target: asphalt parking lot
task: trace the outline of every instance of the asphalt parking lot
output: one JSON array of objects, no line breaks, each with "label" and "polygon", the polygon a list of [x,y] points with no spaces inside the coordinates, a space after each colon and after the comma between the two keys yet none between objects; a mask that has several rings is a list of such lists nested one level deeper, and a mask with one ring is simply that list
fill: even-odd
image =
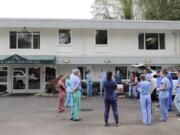
[{"label": "asphalt parking lot", "polygon": [[111,127],[104,127],[103,114],[104,106],[102,97],[91,97],[87,99],[83,99],[81,103],[81,110],[80,114],[82,121],[78,122],[74,122],[69,120],[69,113],[70,109],[67,108],[65,112],[61,114],[57,112],[57,107],[58,99],[55,97],[47,97],[25,96],[10,96],[8,97],[0,97],[0,135],[101,135],[99,134],[106,135],[143,135],[180,135],[180,118],[176,117],[174,111],[170,113],[169,117],[169,121],[165,123],[158,121],[158,116],[157,114],[154,116],[152,126],[144,126],[141,121],[140,107],[138,100],[132,99],[119,99],[118,103],[120,115],[120,126],[115,128],[113,121],[112,112],[110,116]]}]

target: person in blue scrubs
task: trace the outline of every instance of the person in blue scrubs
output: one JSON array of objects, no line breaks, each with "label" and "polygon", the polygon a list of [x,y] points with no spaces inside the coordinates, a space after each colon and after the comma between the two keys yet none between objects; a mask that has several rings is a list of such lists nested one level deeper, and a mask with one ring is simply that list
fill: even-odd
[{"label": "person in blue scrubs", "polygon": [[169,72],[167,75],[168,80],[169,78],[170,83],[169,92],[168,105],[168,111],[172,111],[172,97],[173,85],[172,76]]},{"label": "person in blue scrubs", "polygon": [[157,75],[156,88],[160,88],[161,84],[161,81],[162,79],[160,75],[160,71],[157,71],[156,75]]},{"label": "person in blue scrubs", "polygon": [[66,90],[66,99],[65,106],[67,107],[71,107],[72,103],[72,97],[70,85],[70,75],[67,75],[67,78],[65,82]]},{"label": "person in blue scrubs", "polygon": [[174,99],[174,103],[177,110],[177,116],[180,116],[180,70],[177,71],[178,80],[176,88],[176,95]]},{"label": "person in blue scrubs", "polygon": [[104,71],[102,70],[101,70],[99,75],[100,87],[100,93],[101,97],[104,93],[103,92],[103,87],[102,89],[103,83],[106,79],[106,75]]},{"label": "person in blue scrubs", "polygon": [[138,90],[140,93],[140,102],[142,115],[143,119],[143,123],[146,125],[151,125],[152,120],[151,111],[151,84],[150,82],[146,80],[146,76],[147,75],[143,74],[141,76],[141,81],[138,85]]},{"label": "person in blue scrubs", "polygon": [[116,124],[116,126],[119,126],[119,117],[118,112],[117,101],[117,97],[115,91],[117,88],[117,83],[113,80],[112,79],[112,72],[110,71],[107,72],[107,78],[105,82],[104,80],[103,87],[105,93],[104,94],[104,99],[105,109],[104,114],[105,126],[107,126],[110,124],[108,123],[109,115],[110,107],[112,107],[114,117]]},{"label": "person in blue scrubs", "polygon": [[148,69],[144,69],[145,78],[147,81],[151,81],[152,77],[150,71]]},{"label": "person in blue scrubs", "polygon": [[87,96],[91,96],[92,92],[92,77],[89,70],[88,72],[87,70],[86,77],[86,90]]},{"label": "person in blue scrubs", "polygon": [[133,71],[130,76],[129,90],[128,95],[131,97],[133,93],[133,97],[135,97],[136,99],[137,95],[137,78],[135,73]]},{"label": "person in blue scrubs", "polygon": [[170,82],[168,78],[167,77],[167,71],[168,70],[164,69],[162,71],[161,69],[160,75],[162,79],[161,82],[160,88],[157,88],[157,89],[159,92],[159,96],[160,112],[160,121],[166,122],[168,119],[168,102],[169,94]]},{"label": "person in blue scrubs", "polygon": [[114,77],[114,78],[117,84],[121,84],[122,82],[122,77],[119,70],[118,69]]},{"label": "person in blue scrubs", "polygon": [[159,91],[157,91],[157,88],[160,88],[161,84],[161,81],[162,79],[160,75],[160,71],[157,71],[156,76],[157,76],[156,81],[156,95],[159,95]]}]

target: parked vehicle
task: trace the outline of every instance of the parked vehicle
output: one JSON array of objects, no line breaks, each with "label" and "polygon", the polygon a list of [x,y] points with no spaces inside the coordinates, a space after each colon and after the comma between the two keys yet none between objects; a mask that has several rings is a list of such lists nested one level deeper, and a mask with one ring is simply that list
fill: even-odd
[{"label": "parked vehicle", "polygon": [[[148,69],[150,72],[152,77],[151,81],[152,85],[151,93],[153,98],[157,99],[158,97],[158,93],[156,92],[156,88],[157,80],[156,71],[150,69],[150,68],[143,64],[139,64],[135,65],[131,65],[131,72],[135,72],[139,78],[140,74],[142,74],[144,70],[144,69]],[[175,96],[175,88],[177,84],[177,80],[178,78],[176,73],[174,72],[168,72],[172,75],[173,83],[173,87],[174,85],[173,90],[172,96]]]}]

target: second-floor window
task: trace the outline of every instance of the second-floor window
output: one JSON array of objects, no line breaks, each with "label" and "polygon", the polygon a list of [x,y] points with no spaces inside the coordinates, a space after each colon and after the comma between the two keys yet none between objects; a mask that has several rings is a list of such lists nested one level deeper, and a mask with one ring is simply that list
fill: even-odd
[{"label": "second-floor window", "polygon": [[58,35],[58,43],[61,44],[70,44],[71,42],[71,31],[66,29],[67,30],[63,29],[62,31],[62,29],[57,32],[59,32]]},{"label": "second-floor window", "polygon": [[96,30],[96,45],[107,45],[108,43],[108,37],[107,30]]},{"label": "second-floor window", "polygon": [[11,31],[10,34],[10,49],[40,49],[40,32],[23,32]]},{"label": "second-floor window", "polygon": [[156,50],[165,49],[165,34],[163,33],[139,33],[138,37],[139,43],[139,49],[152,50]]}]

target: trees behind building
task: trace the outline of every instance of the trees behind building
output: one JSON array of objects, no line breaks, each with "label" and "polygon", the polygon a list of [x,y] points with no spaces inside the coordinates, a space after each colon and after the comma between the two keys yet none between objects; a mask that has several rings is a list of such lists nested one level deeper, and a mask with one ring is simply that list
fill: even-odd
[{"label": "trees behind building", "polygon": [[180,0],[95,0],[93,5],[92,6],[93,11],[92,12],[94,18],[99,19],[119,19],[138,20],[180,20]]}]

